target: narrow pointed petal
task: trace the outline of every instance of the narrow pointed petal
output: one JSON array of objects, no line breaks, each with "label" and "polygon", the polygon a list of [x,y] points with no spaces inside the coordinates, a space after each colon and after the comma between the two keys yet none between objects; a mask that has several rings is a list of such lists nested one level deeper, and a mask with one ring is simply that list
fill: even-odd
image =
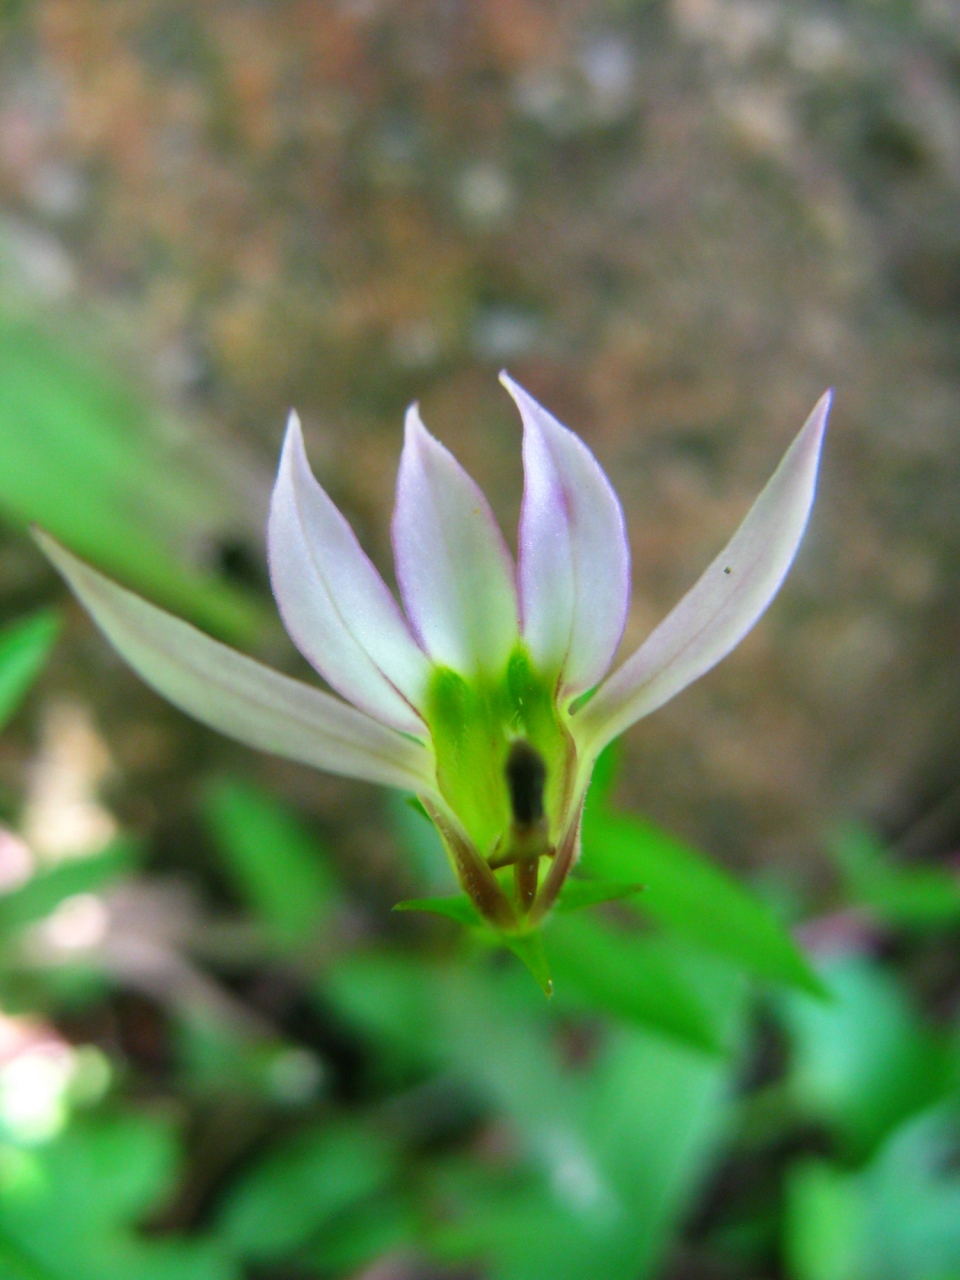
[{"label": "narrow pointed petal", "polygon": [[435,789],[430,755],[425,748],[325,693],[274,671],[233,650],[105,578],[44,533],[35,530],[36,540],[121,655],[151,687],[185,712],[213,728],[252,747],[298,761],[329,772],[430,794]]},{"label": "narrow pointed petal", "polygon": [[822,397],[727,547],[662,623],[574,718],[575,734],[595,752],[638,719],[654,711],[726,656],[753,626],[774,598],[797,552],[814,499],[819,460],[831,397],[829,392]]},{"label": "narrow pointed petal", "polygon": [[425,727],[416,712],[424,694],[430,666],[385,583],[360,546],[350,526],[311,473],[297,416],[291,414],[272,499],[267,531],[268,554],[272,587],[286,628],[304,656],[338,693],[372,716],[403,731],[422,736]]},{"label": "narrow pointed petal", "polygon": [[544,670],[561,669],[561,688],[567,696],[586,691],[606,674],[622,636],[629,602],[629,549],[622,511],[616,493],[588,447],[503,372],[500,379],[515,401],[523,421],[524,492],[519,531],[519,588],[523,635],[536,662]]},{"label": "narrow pointed petal", "polygon": [[404,447],[399,470],[393,534],[398,583],[408,617],[424,648],[434,660],[468,675],[478,669],[497,671],[504,665],[519,636],[514,564],[483,493],[447,450],[426,431],[415,404],[407,412]]}]

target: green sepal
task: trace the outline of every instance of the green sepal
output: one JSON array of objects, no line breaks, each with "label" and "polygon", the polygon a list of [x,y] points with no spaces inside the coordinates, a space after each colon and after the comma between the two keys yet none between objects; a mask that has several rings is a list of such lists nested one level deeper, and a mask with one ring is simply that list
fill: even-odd
[{"label": "green sepal", "polygon": [[500,932],[496,933],[499,940],[516,955],[532,974],[547,997],[552,998],[554,987],[540,932],[538,930],[526,933],[510,934]]},{"label": "green sepal", "polygon": [[458,895],[404,900],[393,907],[393,911],[424,911],[439,915],[469,927],[479,929],[488,945],[503,945],[517,956],[534,977],[546,995],[550,997],[553,993],[553,984],[546,956],[539,931],[523,933],[509,933],[493,929],[481,916],[467,895]]},{"label": "green sepal", "polygon": [[486,926],[479,913],[468,897],[462,894],[458,895],[422,898],[406,900],[396,904],[392,909],[396,911],[425,911],[442,916],[471,927]]},{"label": "green sepal", "polygon": [[640,883],[582,879],[570,877],[565,883],[559,894],[554,909],[559,912],[569,912],[605,902],[631,897],[643,891],[647,887]]},{"label": "green sepal", "polygon": [[597,810],[609,807],[620,770],[622,758],[622,747],[620,739],[615,739],[603,749],[594,764],[586,803],[589,808]]},{"label": "green sepal", "polygon": [[411,795],[404,798],[407,805],[426,820],[432,827],[433,823],[421,800],[416,795]]}]

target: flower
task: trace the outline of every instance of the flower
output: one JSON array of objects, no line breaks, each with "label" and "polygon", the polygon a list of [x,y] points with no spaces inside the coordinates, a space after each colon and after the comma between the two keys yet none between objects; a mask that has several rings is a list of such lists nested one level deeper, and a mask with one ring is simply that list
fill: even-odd
[{"label": "flower", "polygon": [[261,666],[112,582],[38,531],[39,543],[120,653],[155,689],[187,713],[248,745],[337,773],[413,791],[437,826],[472,909],[510,944],[533,933],[555,902],[577,857],[581,814],[594,763],[606,744],[703,674],[735,647],[772,601],[797,551],[811,509],[830,396],[823,396],[729,544],[667,617],[613,675],[607,675],[622,637],[630,591],[629,547],[618,497],[589,449],[505,374],[500,377],[522,415],[524,484],[516,567],[484,496],[446,448],[426,431],[416,405],[408,409],[392,530],[402,610],[310,469],[297,416],[291,413],[271,506],[267,534],[270,575],[280,614],[295,644],[340,698]]}]

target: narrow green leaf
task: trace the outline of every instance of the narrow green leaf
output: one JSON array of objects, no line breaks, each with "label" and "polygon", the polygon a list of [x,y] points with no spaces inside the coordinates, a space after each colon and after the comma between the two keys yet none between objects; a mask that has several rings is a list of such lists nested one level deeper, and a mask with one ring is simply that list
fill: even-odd
[{"label": "narrow green leaf", "polygon": [[54,1273],[38,1265],[28,1257],[13,1243],[0,1235],[0,1274],[6,1280],[60,1280]]},{"label": "narrow green leaf", "polygon": [[863,1268],[866,1241],[868,1236],[866,1206],[858,1181],[822,1160],[809,1158],[798,1162],[789,1171],[786,1188],[785,1251],[791,1280],[858,1280],[868,1273]]},{"label": "narrow green leaf", "polygon": [[686,977],[682,955],[670,940],[616,931],[595,918],[562,916],[551,921],[545,935],[547,955],[561,995],[665,1033],[699,1049],[715,1054],[723,1049],[720,1035],[694,984]]},{"label": "narrow green leaf", "polygon": [[454,896],[432,897],[404,900],[393,907],[393,911],[422,911],[440,915],[467,926],[480,926],[484,923],[470,899],[464,894]]},{"label": "narrow green leaf", "polygon": [[339,1019],[377,1049],[370,1056],[372,1072],[393,1082],[423,1075],[426,1069],[435,1067],[441,1055],[434,994],[434,967],[423,958],[395,950],[357,951],[337,957],[317,982],[317,990],[324,1009],[335,1009]]},{"label": "narrow green leaf", "polygon": [[896,861],[889,850],[872,833],[858,826],[846,826],[836,833],[829,846],[834,859],[845,879],[848,893],[857,905],[866,906],[879,918],[896,927],[920,929],[932,929],[948,927],[960,921],[960,875],[944,866],[904,864]]},{"label": "narrow green leaf", "polygon": [[137,846],[127,838],[121,836],[99,854],[62,862],[50,870],[36,875],[19,888],[0,897],[0,937],[47,915],[63,900],[81,893],[95,892],[132,869],[136,864]]},{"label": "narrow green leaf", "polygon": [[848,954],[822,962],[820,974],[833,999],[825,1003],[792,991],[782,993],[779,1005],[792,1049],[785,1085],[794,1104],[805,1120],[827,1125],[849,1154],[862,1159],[903,1119],[935,1101],[949,1085],[949,1067],[943,1047],[915,1010],[908,991],[892,969],[861,956]]},{"label": "narrow green leaf", "polygon": [[728,958],[756,977],[797,987],[822,997],[824,987],[790,935],[763,903],[744,890],[733,878],[680,841],[639,818],[590,811],[584,822],[582,868],[586,874],[613,880],[634,880],[647,885],[641,910],[689,941]]},{"label": "narrow green leaf", "polygon": [[50,531],[93,563],[227,640],[250,643],[269,625],[269,616],[255,597],[190,564],[182,549],[245,528],[240,487],[208,460],[187,431],[178,430],[178,445],[171,445],[171,427],[91,349],[85,351],[83,336],[72,334],[69,347],[42,328],[4,314],[0,317],[0,515],[21,527],[35,523]]},{"label": "narrow green leaf", "polygon": [[396,1155],[389,1141],[367,1126],[354,1120],[341,1120],[303,1132],[274,1146],[230,1192],[220,1213],[219,1234],[243,1259],[262,1260],[283,1257],[308,1242],[343,1213],[384,1189],[394,1174]]},{"label": "narrow green leaf", "polygon": [[602,809],[610,803],[620,769],[622,754],[621,739],[614,739],[601,752],[594,765],[587,801],[587,808]]},{"label": "narrow green leaf", "polygon": [[303,1261],[309,1266],[314,1266],[325,1275],[329,1273],[355,1275],[379,1258],[402,1251],[412,1253],[420,1243],[421,1233],[418,1208],[392,1189],[374,1198],[363,1202],[339,1215],[302,1254]]},{"label": "narrow green leaf", "polygon": [[337,902],[338,894],[327,854],[289,811],[264,792],[236,778],[221,778],[208,787],[204,800],[204,813],[217,841],[227,869],[235,884],[281,945],[294,945],[313,934]]},{"label": "narrow green leaf", "polygon": [[[502,969],[450,972],[442,985],[438,1017],[453,1067],[501,1114],[507,1115],[518,1141],[505,1160],[494,1162],[438,1161],[423,1202],[443,1205],[442,1218],[429,1235],[430,1250],[461,1270],[482,1258],[484,1273],[501,1280],[648,1280],[657,1273],[712,1163],[731,1116],[733,1060],[696,1052],[664,1036],[621,1023],[606,1026],[592,1053],[574,1067],[557,1051],[556,1024],[545,1005]],[[733,983],[721,999],[726,1020],[744,1026],[744,983]]]},{"label": "narrow green leaf", "polygon": [[957,1111],[954,1099],[907,1120],[890,1135],[870,1162],[852,1171],[821,1160],[803,1160],[790,1171],[786,1185],[785,1250],[791,1280],[861,1280],[880,1276],[894,1280],[952,1280],[960,1274],[960,1179],[957,1175]]},{"label": "narrow green leaf", "polygon": [[417,796],[411,795],[405,798],[405,803],[429,823],[433,824],[423,804]]},{"label": "narrow green leaf", "polygon": [[589,906],[634,896],[642,892],[646,886],[639,883],[590,880],[574,877],[570,877],[563,886],[554,909],[560,912],[568,912]]},{"label": "narrow green leaf", "polygon": [[58,636],[60,628],[60,618],[55,610],[45,609],[17,621],[0,631],[0,728],[7,722],[36,678],[47,659]]},{"label": "narrow green leaf", "polygon": [[153,1117],[113,1117],[75,1121],[54,1141],[23,1154],[30,1167],[6,1180],[0,1202],[0,1240],[7,1250],[34,1263],[34,1273],[0,1270],[6,1280],[53,1280],[239,1280],[239,1270],[218,1241],[197,1235],[150,1237],[141,1234],[133,1225],[169,1199],[178,1174],[179,1154],[172,1126]]}]

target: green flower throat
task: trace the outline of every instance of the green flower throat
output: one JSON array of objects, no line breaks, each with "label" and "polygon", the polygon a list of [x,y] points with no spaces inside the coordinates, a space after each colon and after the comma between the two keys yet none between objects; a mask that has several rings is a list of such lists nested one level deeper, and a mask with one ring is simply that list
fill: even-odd
[{"label": "green flower throat", "polygon": [[571,796],[576,755],[573,742],[555,701],[556,678],[547,678],[535,669],[525,648],[517,645],[499,679],[482,673],[468,680],[448,667],[435,667],[427,699],[427,717],[436,754],[438,786],[475,847],[493,868],[528,862],[552,851],[564,827]]}]

